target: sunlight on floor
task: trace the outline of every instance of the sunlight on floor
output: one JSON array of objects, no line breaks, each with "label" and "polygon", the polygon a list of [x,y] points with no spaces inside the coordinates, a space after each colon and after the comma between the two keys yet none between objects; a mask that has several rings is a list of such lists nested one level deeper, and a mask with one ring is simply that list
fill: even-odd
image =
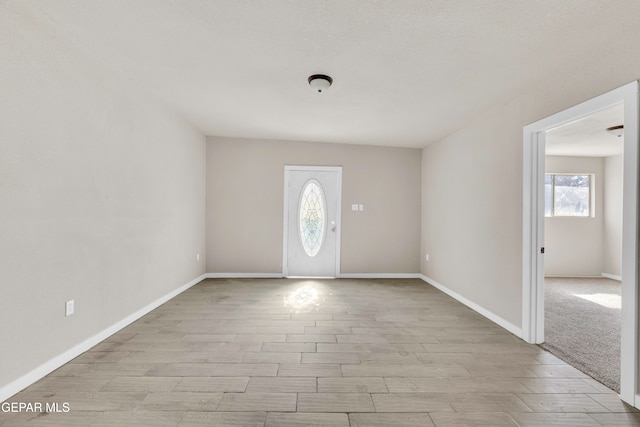
[{"label": "sunlight on floor", "polygon": [[284,306],[289,308],[297,313],[303,312],[307,312],[318,309],[323,300],[322,295],[318,288],[312,284],[303,286],[290,293],[283,298]]},{"label": "sunlight on floor", "polygon": [[605,294],[600,293],[596,294],[572,294],[578,297],[600,305],[607,308],[617,309],[621,309],[621,296],[614,294]]}]

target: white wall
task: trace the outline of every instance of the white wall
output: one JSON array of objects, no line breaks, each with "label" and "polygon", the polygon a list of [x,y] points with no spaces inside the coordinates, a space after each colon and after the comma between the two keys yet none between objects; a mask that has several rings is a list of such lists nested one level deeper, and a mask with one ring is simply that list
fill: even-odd
[{"label": "white wall", "polygon": [[622,210],[623,200],[622,196],[623,188],[623,155],[606,157],[604,163],[605,184],[604,197],[604,223],[603,256],[603,267],[602,272],[609,275],[617,276],[621,276],[622,252]]},{"label": "white wall", "polygon": [[604,172],[604,159],[600,157],[547,156],[545,161],[546,173],[593,174],[592,188],[594,200],[592,205],[594,209],[591,217],[545,217],[545,243],[544,270],[545,276],[567,276],[571,277],[590,276],[600,276],[603,270],[604,215],[605,195],[604,189],[606,184]]},{"label": "white wall", "polygon": [[[515,325],[522,326],[522,227],[523,127],[551,115],[640,78],[640,57],[637,53],[637,37],[621,37],[605,49],[593,47],[590,61],[568,63],[548,74],[541,73],[540,81],[532,81],[528,89],[514,99],[506,100],[462,127],[459,131],[425,148],[423,152],[422,249],[422,273]],[[536,64],[535,58],[531,58],[531,65],[543,68],[545,64]],[[423,255],[428,252],[432,255],[431,261],[426,262]]]},{"label": "white wall", "polygon": [[[0,237],[0,389],[48,361],[204,273],[205,140],[199,133],[138,91],[133,83],[109,74],[80,47],[63,39],[47,17],[21,12],[18,7],[4,3],[0,10]],[[65,300],[75,299],[75,315],[64,317]],[[197,251],[204,257],[197,263]]]},{"label": "white wall", "polygon": [[[420,232],[420,149],[374,147],[354,145],[209,137],[207,145],[207,269],[209,273],[282,273],[282,256],[284,177],[284,165],[343,166],[342,198],[341,273],[419,273]],[[350,208],[353,203],[365,204],[364,212],[353,212]]]},{"label": "white wall", "polygon": [[[501,118],[507,123],[513,123],[507,128],[496,129],[496,122],[479,123],[470,130],[462,130],[446,140],[429,146],[423,150],[422,175],[422,249],[421,254],[422,274],[515,325],[520,325],[521,290],[518,286],[521,272],[521,248],[517,248],[521,232],[521,206],[516,202],[521,195],[520,165],[516,161],[522,152],[519,144],[505,144],[503,138],[514,133],[514,111],[509,111]],[[424,260],[427,253],[431,261]]]}]

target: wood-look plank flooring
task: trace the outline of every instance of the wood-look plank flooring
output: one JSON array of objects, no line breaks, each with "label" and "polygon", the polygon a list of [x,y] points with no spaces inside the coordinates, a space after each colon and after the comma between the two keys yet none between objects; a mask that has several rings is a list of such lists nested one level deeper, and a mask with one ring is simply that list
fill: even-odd
[{"label": "wood-look plank flooring", "polygon": [[523,426],[640,426],[640,413],[620,401],[615,393],[535,345],[530,345],[420,280],[286,280],[216,279],[201,282],[21,392],[7,402],[68,402],[69,413],[0,413],[0,425],[5,426],[351,426],[455,426],[460,425]]}]

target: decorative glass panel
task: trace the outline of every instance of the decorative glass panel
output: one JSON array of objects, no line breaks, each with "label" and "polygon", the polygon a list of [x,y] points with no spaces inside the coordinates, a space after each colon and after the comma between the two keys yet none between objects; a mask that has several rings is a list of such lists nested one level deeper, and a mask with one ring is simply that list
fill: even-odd
[{"label": "decorative glass panel", "polygon": [[305,185],[300,198],[299,219],[299,229],[302,246],[305,252],[311,257],[315,256],[320,250],[324,240],[326,225],[326,216],[325,209],[324,194],[319,182],[310,179]]}]

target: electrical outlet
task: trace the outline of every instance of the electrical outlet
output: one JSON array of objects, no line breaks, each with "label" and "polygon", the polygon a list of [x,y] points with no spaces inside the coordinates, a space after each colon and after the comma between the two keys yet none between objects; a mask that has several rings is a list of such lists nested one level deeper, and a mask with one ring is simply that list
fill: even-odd
[{"label": "electrical outlet", "polygon": [[74,300],[70,300],[65,303],[65,316],[69,316],[73,314],[74,314]]},{"label": "electrical outlet", "polygon": [[197,261],[201,260],[200,259],[200,255],[201,254],[197,253],[196,258]]},{"label": "electrical outlet", "polygon": [[425,256],[425,260],[428,261],[430,260],[430,258],[429,254],[426,254]]}]

